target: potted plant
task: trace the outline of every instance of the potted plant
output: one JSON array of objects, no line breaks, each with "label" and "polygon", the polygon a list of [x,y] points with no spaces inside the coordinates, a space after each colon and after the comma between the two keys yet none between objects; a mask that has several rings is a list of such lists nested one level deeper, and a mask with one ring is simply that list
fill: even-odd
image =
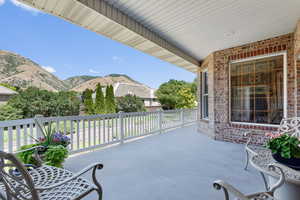
[{"label": "potted plant", "polygon": [[[37,142],[34,144],[21,146],[21,150],[27,149],[36,146],[44,146],[43,151],[39,152],[42,159],[45,164],[48,165],[58,167],[62,167],[62,165],[65,160],[68,156],[68,148],[67,148],[70,143],[70,138],[66,135],[52,128],[52,124],[51,122],[44,126],[42,126],[40,122],[36,119],[35,119],[37,127],[41,130],[42,134],[42,136],[38,138],[32,138]],[[34,151],[26,151],[28,152],[23,152],[18,155],[19,158],[26,164],[37,164],[34,162],[36,162],[34,158]]]},{"label": "potted plant", "polygon": [[266,147],[272,151],[273,158],[278,162],[279,162],[286,165],[291,168],[298,170],[300,170],[300,142],[299,138],[296,137],[291,135],[286,134],[274,133],[267,133],[266,136],[270,138],[269,139],[266,144]]}]

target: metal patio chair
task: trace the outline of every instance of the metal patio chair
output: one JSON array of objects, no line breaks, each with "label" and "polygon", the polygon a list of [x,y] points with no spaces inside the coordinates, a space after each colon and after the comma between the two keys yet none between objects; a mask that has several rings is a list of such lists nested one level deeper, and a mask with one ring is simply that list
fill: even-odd
[{"label": "metal patio chair", "polygon": [[[298,137],[300,137],[300,117],[293,117],[291,118],[286,118],[282,119],[280,125],[278,129],[278,133],[282,133],[292,135]],[[245,146],[246,157],[246,161],[244,169],[247,170],[249,163],[249,162],[253,157],[257,155],[264,154],[265,151],[268,151],[268,149],[267,149],[262,146],[254,145],[252,141],[253,141],[252,132],[248,132],[243,135],[245,136],[249,136],[249,138]],[[268,189],[268,183],[264,174],[265,173],[260,172],[261,175],[263,179],[264,184],[266,189]]]},{"label": "metal patio chair", "polygon": [[280,177],[277,183],[271,187],[265,192],[260,192],[252,194],[246,195],[241,192],[237,189],[231,185],[221,180],[216,181],[213,183],[213,187],[217,190],[223,190],[225,198],[225,200],[230,200],[230,194],[237,198],[235,199],[242,200],[276,200],[274,197],[274,192],[285,183],[285,178],[284,173],[280,165],[274,164],[271,165],[269,165],[269,169],[276,172],[276,168],[279,173],[280,173]]},{"label": "metal patio chair", "polygon": [[[252,136],[252,132],[248,132],[243,135],[249,137],[247,142],[245,146],[246,157],[246,161],[244,169],[247,170],[248,168],[249,162],[253,157],[257,155],[264,154],[265,151],[269,151],[269,150],[262,146],[256,145],[255,146],[252,142],[253,138]],[[264,173],[260,172],[259,172],[263,180],[264,184],[266,190],[268,190],[269,186]]]},{"label": "metal patio chair", "polygon": [[[77,173],[73,173],[65,169],[44,165],[41,162],[38,155],[38,151],[43,147],[34,147],[26,150],[17,152],[14,154],[0,151],[0,187],[2,191],[0,194],[0,199],[10,200],[14,199],[19,200],[79,200],[86,196],[92,192],[96,191],[98,195],[98,199],[102,200],[102,189],[96,177],[96,171],[103,168],[102,163],[95,163],[85,168]],[[37,166],[33,165],[24,165],[16,156],[17,153],[24,152],[25,151],[34,150],[35,152],[34,156],[37,162]],[[92,169],[92,175],[93,183],[80,177],[82,175]]]}]

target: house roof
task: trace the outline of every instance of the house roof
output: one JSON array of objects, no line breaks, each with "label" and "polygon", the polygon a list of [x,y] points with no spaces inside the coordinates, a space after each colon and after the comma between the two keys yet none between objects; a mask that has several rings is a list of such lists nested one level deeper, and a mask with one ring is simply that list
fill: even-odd
[{"label": "house roof", "polygon": [[0,85],[0,95],[13,95],[18,93],[15,91]]},{"label": "house roof", "polygon": [[300,18],[300,0],[251,0],[246,1],[228,0],[188,0],[184,1],[172,0],[165,1],[149,0],[34,0],[17,0],[43,11],[62,18],[85,28],[103,35],[163,60],[188,70],[192,72],[196,72],[199,65],[206,56],[215,51],[269,38],[288,33],[293,31],[297,22]]},{"label": "house roof", "polygon": [[137,84],[123,83],[117,83],[113,85],[114,89],[114,92],[116,97],[120,97],[124,96],[128,94],[136,95],[137,97],[144,98],[156,98],[154,94],[155,90],[144,85]]}]

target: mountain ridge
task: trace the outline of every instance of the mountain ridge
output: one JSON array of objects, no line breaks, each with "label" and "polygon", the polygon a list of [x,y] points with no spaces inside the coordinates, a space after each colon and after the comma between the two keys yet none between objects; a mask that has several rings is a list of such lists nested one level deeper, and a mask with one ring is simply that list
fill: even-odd
[{"label": "mountain ridge", "polygon": [[103,76],[97,76],[83,75],[73,76],[63,80],[60,79],[53,74],[44,69],[42,66],[28,58],[12,52],[4,50],[0,50],[0,83],[4,83],[19,87],[23,89],[33,86],[48,90],[55,91],[71,90],[78,92],[82,92],[86,89],[95,89],[98,83],[104,86],[113,84],[117,82],[130,83],[144,85],[125,74],[110,74]]}]

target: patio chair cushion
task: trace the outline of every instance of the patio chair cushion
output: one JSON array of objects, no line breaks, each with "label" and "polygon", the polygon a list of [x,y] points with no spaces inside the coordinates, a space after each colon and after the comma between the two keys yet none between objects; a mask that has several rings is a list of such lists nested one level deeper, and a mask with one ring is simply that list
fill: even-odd
[{"label": "patio chair cushion", "polygon": [[[75,179],[55,188],[41,191],[38,191],[39,193],[40,200],[70,200],[75,199],[81,195],[90,192],[96,187],[88,181],[82,178],[75,178]],[[64,180],[73,176],[73,173],[65,169],[58,168],[50,166],[44,165],[35,169],[29,170],[29,173],[32,178],[36,188],[41,187],[48,187],[54,184],[64,181]],[[4,186],[5,185],[1,184],[1,189],[5,190]],[[26,197],[30,197],[30,192],[24,196]]]}]

